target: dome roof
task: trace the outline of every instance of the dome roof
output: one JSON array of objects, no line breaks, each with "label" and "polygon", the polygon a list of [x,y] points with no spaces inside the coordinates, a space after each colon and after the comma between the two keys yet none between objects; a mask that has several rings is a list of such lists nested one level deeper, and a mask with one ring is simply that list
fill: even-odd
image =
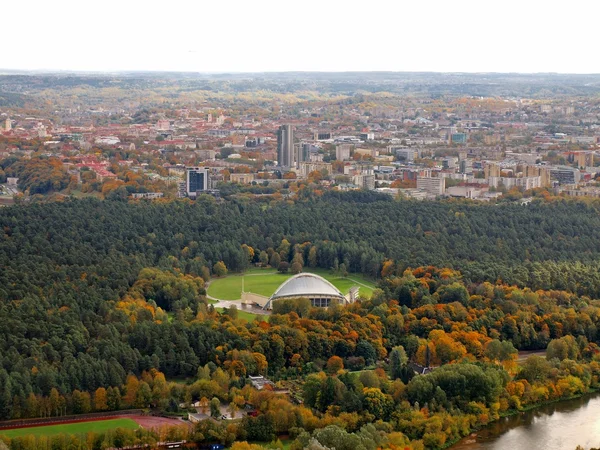
[{"label": "dome roof", "polygon": [[283,282],[271,297],[273,299],[284,297],[297,297],[320,296],[326,296],[331,297],[344,298],[343,294],[332,284],[320,276],[310,273],[300,273]]}]

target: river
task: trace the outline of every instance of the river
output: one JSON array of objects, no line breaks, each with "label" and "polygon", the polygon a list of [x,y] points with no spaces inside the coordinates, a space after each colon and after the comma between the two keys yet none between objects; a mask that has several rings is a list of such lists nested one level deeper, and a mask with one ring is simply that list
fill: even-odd
[{"label": "river", "polygon": [[469,436],[452,446],[451,450],[561,450],[575,450],[578,444],[587,449],[594,447],[600,448],[600,392],[575,399],[542,406],[533,410],[499,420]]}]

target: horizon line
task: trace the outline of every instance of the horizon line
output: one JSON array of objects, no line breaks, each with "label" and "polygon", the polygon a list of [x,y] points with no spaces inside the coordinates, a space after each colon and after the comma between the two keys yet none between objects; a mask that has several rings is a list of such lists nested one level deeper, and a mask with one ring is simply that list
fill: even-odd
[{"label": "horizon line", "polygon": [[600,72],[586,72],[582,73],[574,72],[540,71],[541,72],[497,71],[442,71],[420,70],[304,70],[300,69],[296,70],[262,70],[258,71],[216,70],[199,71],[195,70],[164,70],[142,69],[116,69],[112,70],[96,69],[91,70],[69,69],[13,69],[0,67],[0,75],[5,75],[9,73],[28,74],[128,74],[136,73],[165,74],[185,74],[208,75],[238,74],[275,74],[296,73],[319,74],[358,74],[362,73],[385,74],[444,74],[467,75],[482,75],[486,74],[501,75],[556,75],[579,76],[599,76]]}]

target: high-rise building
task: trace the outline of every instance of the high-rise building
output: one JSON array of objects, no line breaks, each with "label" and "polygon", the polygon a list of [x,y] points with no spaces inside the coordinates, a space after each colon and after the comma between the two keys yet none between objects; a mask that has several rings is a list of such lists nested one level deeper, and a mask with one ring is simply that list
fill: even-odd
[{"label": "high-rise building", "polygon": [[526,165],[524,172],[526,177],[533,177],[540,176],[540,187],[551,187],[551,167],[546,166],[542,166]]},{"label": "high-rise building", "polygon": [[336,146],[336,160],[343,161],[350,160],[350,155],[352,147],[350,144],[340,144]]},{"label": "high-rise building", "polygon": [[295,164],[293,129],[291,125],[281,125],[278,130],[278,147],[277,149],[278,165],[282,167],[289,168],[293,167]]},{"label": "high-rise building", "polygon": [[421,189],[425,191],[430,195],[435,196],[439,196],[444,194],[445,190],[445,178],[424,177],[418,176],[417,179],[417,189]]},{"label": "high-rise building", "polygon": [[296,155],[295,159],[297,164],[299,164],[303,162],[309,161],[309,159],[311,151],[311,145],[308,143],[301,143],[297,144],[294,144],[295,148],[295,155]]},{"label": "high-rise building", "polygon": [[5,122],[5,130],[6,132],[11,131],[12,127],[11,119],[9,118],[7,118]]},{"label": "high-rise building", "polygon": [[362,189],[373,190],[375,189],[375,175],[370,175],[360,174],[358,175],[354,175],[352,179],[354,184],[358,186],[358,187]]},{"label": "high-rise building", "polygon": [[186,193],[188,197],[194,198],[200,193],[209,189],[209,169],[205,167],[187,167],[186,170]]},{"label": "high-rise building", "polygon": [[593,167],[593,159],[594,153],[590,152],[574,152],[569,155],[568,160],[571,162],[576,162],[578,168]]},{"label": "high-rise building", "polygon": [[501,174],[501,170],[500,166],[494,163],[487,163],[484,167],[484,176],[485,178],[494,177],[499,177]]},{"label": "high-rise building", "polygon": [[474,162],[470,159],[461,159],[459,163],[459,172],[465,174],[474,172],[473,171],[473,167],[472,162]]}]

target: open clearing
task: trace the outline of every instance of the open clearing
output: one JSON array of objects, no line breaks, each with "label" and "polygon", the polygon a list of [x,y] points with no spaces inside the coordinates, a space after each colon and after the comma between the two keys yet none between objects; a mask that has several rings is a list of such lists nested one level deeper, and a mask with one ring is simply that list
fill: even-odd
[{"label": "open clearing", "polygon": [[[242,274],[236,274],[217,279],[212,280],[208,288],[208,295],[214,298],[222,300],[237,300],[241,298],[242,286],[242,280],[243,278],[244,291],[266,296],[271,296],[274,292],[284,281],[293,276],[291,273],[283,274],[276,272],[273,269],[267,268],[265,269],[254,269]],[[368,297],[372,294],[375,285],[370,281],[358,274],[351,274],[346,278],[341,277],[326,270],[320,269],[310,269],[304,271],[307,272],[318,274],[330,282],[345,295],[351,287],[356,286],[360,287],[359,293]]]},{"label": "open clearing", "polygon": [[119,428],[135,430],[141,426],[135,420],[128,418],[116,418],[114,419],[98,420],[82,422],[50,425],[12,429],[0,430],[0,434],[9,438],[20,437],[29,435],[40,436],[46,436],[62,434],[85,434],[89,432],[99,433]]}]

